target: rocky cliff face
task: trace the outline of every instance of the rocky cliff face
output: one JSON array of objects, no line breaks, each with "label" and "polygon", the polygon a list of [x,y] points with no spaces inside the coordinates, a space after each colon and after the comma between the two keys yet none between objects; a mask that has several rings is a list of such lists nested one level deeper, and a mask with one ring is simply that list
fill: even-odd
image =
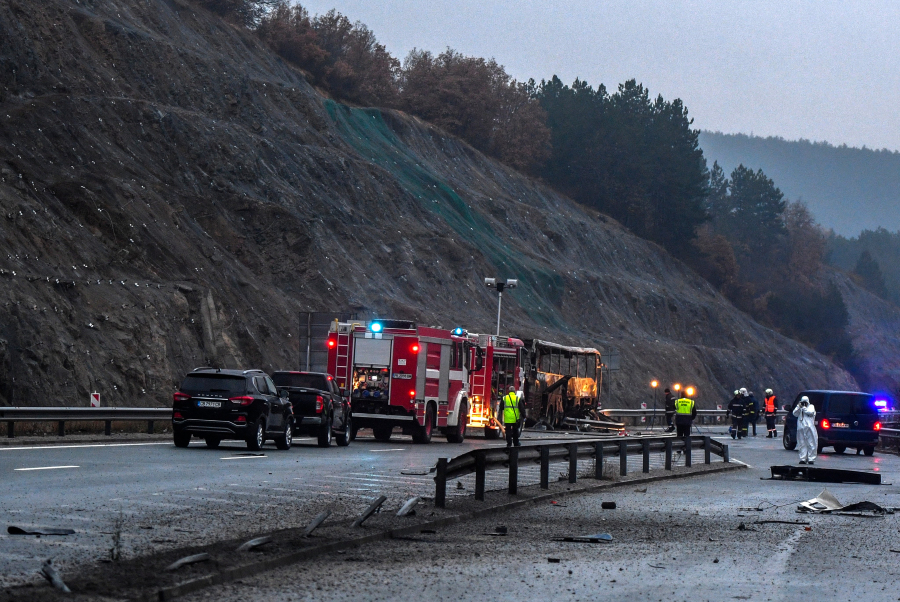
[{"label": "rocky cliff face", "polygon": [[696,384],[702,406],[711,406],[739,386],[790,393],[804,386],[854,388],[853,379],[826,358],[751,321],[662,248],[632,236],[618,224],[481,155],[458,140],[401,113],[347,107],[323,98],[293,70],[254,39],[182,0],[6,0],[0,10],[0,403],[15,405],[86,405],[89,391],[99,391],[108,405],[165,405],[185,370],[217,362],[230,367],[292,368],[298,366],[297,311],[344,310],[491,333],[497,298],[481,284],[483,276],[518,277],[523,285],[504,298],[504,332],[524,337],[536,336],[621,352],[623,370],[614,374],[606,405],[632,405],[649,398],[649,379]]}]

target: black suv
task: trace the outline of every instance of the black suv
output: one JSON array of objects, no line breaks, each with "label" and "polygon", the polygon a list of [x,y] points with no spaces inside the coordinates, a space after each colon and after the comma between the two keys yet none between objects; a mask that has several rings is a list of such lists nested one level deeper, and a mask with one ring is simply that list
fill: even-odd
[{"label": "black suv", "polygon": [[339,390],[332,375],[325,373],[290,371],[277,371],[272,374],[272,378],[280,394],[287,395],[292,405],[295,418],[295,435],[308,434],[317,437],[319,447],[329,447],[335,437],[339,446],[347,446],[355,435],[352,425],[351,405],[345,396],[345,391]]},{"label": "black suv", "polygon": [[249,449],[258,450],[263,446],[267,438],[273,438],[278,449],[286,450],[291,447],[294,421],[292,407],[285,395],[280,396],[270,377],[262,370],[230,370],[211,368],[197,368],[185,377],[179,389],[173,396],[173,422],[174,442],[177,447],[187,447],[193,434],[203,438],[209,448],[216,448],[223,439],[245,440]]},{"label": "black suv", "polygon": [[791,406],[784,406],[788,413],[786,420],[783,438],[784,449],[793,450],[797,446],[797,419],[792,413],[803,396],[807,396],[816,410],[815,418],[818,437],[818,453],[826,446],[832,446],[837,453],[842,453],[849,447],[853,447],[871,457],[878,442],[881,425],[873,396],[865,393],[838,391],[812,390],[799,393]]}]

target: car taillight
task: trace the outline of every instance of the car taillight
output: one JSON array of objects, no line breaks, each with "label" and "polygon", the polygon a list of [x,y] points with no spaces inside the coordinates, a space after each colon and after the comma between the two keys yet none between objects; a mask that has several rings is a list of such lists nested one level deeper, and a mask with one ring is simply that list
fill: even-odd
[{"label": "car taillight", "polygon": [[173,394],[173,402],[180,402],[187,401],[191,399],[190,395],[179,391]]},{"label": "car taillight", "polygon": [[236,422],[241,423],[246,423],[247,419],[246,416],[245,416],[242,415],[237,417]]},{"label": "car taillight", "polygon": [[242,406],[246,406],[252,404],[255,399],[251,396],[241,396],[237,397],[229,398],[229,401]]},{"label": "car taillight", "polygon": [[880,422],[876,422],[874,425],[874,430],[876,431],[880,431],[882,427],[882,425]]},{"label": "car taillight", "polygon": [[173,419],[184,419],[184,417],[181,413],[176,411],[173,415]]},{"label": "car taillight", "polygon": [[413,389],[409,391],[409,395],[411,399],[416,397],[416,391]]},{"label": "car taillight", "polygon": [[316,413],[322,413],[322,412],[324,408],[324,399],[321,395],[317,395],[316,400]]},{"label": "car taillight", "polygon": [[828,419],[823,419],[820,424],[822,429],[828,429],[832,426],[831,425]]}]

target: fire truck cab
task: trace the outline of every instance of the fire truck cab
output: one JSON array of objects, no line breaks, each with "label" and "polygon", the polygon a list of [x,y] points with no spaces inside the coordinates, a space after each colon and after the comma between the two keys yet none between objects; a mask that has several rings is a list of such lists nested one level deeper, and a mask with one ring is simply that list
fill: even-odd
[{"label": "fire truck cab", "polygon": [[471,347],[466,338],[448,330],[418,326],[414,322],[401,320],[375,320],[367,322],[342,322],[335,320],[331,325],[327,341],[328,351],[328,370],[350,398],[354,432],[361,428],[372,428],[376,440],[388,442],[395,427],[400,427],[418,443],[430,443],[434,429],[440,430],[451,443],[461,443],[465,437],[469,404],[469,382],[467,361]]},{"label": "fire truck cab", "polygon": [[502,336],[468,333],[466,337],[473,349],[474,363],[469,374],[470,405],[469,426],[484,429],[485,439],[498,439],[504,427],[498,419],[500,399],[507,393],[509,385],[515,387],[516,391],[521,391],[524,379],[523,363],[524,353],[524,343],[519,339]]}]

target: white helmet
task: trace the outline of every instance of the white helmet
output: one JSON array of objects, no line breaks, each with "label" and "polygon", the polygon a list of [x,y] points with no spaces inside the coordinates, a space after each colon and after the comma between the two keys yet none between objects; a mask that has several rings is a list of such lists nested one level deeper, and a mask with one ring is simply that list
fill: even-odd
[{"label": "white helmet", "polygon": [[742,396],[747,396],[748,394],[748,392],[746,388],[741,388],[740,391],[739,391]]},{"label": "white helmet", "polygon": [[766,389],[765,393],[770,396],[773,395],[773,390],[771,389]]},{"label": "white helmet", "polygon": [[734,393],[735,396],[737,396],[741,393],[740,392],[739,390],[735,390]]}]

